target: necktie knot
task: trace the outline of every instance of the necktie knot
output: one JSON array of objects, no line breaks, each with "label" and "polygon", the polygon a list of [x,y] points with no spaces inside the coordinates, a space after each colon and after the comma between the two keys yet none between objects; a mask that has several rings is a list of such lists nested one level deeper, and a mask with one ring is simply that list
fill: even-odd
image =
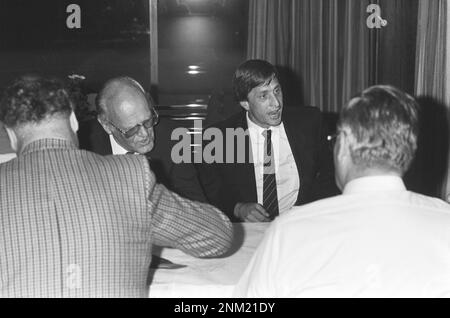
[{"label": "necktie knot", "polygon": [[264,163],[265,165],[269,165],[272,158],[272,151],[271,132],[273,132],[269,129],[267,129],[262,132],[262,133],[265,139],[264,148]]}]

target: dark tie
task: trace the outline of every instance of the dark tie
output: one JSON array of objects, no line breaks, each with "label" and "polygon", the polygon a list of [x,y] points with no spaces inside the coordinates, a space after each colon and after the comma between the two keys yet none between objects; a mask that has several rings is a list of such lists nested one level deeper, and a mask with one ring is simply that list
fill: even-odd
[{"label": "dark tie", "polygon": [[272,151],[271,130],[266,130],[262,133],[265,138],[264,153],[264,164],[263,187],[263,205],[266,210],[270,215],[271,219],[274,219],[279,213],[275,170],[275,164],[274,155]]}]

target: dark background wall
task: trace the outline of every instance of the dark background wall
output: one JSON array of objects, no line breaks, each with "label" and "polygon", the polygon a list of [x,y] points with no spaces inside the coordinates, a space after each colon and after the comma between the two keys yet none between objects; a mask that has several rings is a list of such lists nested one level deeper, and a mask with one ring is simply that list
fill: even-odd
[{"label": "dark background wall", "polygon": [[[37,1],[21,0],[0,0],[0,89],[24,73],[37,73],[62,77],[75,73],[85,75],[87,90],[96,91],[104,81],[113,76],[127,74],[137,79],[147,88],[150,84],[150,55],[148,9],[148,0],[41,0]],[[69,29],[66,25],[66,20],[69,15],[66,11],[67,6],[73,3],[81,6],[81,29]]]}]

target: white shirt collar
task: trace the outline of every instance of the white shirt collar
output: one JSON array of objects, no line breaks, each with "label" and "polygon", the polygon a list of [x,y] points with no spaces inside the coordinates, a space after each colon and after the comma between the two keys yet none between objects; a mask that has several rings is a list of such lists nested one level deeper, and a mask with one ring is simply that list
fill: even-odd
[{"label": "white shirt collar", "polygon": [[110,142],[112,151],[112,154],[115,155],[127,154],[128,151],[120,145],[117,142],[113,136],[114,135],[109,135]]},{"label": "white shirt collar", "polygon": [[[249,117],[248,111],[247,110],[246,115],[247,123],[249,131],[255,133],[259,136],[267,129],[262,127],[261,127],[252,121]],[[270,126],[268,129],[272,130],[272,133],[278,135],[283,124],[281,121],[280,125],[276,126]]]},{"label": "white shirt collar", "polygon": [[358,178],[354,179],[346,184],[343,191],[343,194],[367,193],[368,192],[406,191],[406,188],[403,181],[400,177],[396,176],[382,175],[384,176],[370,176]]}]

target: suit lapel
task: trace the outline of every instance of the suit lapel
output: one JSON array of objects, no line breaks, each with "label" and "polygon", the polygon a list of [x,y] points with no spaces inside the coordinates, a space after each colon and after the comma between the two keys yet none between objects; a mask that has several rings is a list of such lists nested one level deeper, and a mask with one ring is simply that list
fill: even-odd
[{"label": "suit lapel", "polygon": [[83,149],[91,151],[101,155],[108,155],[112,154],[112,150],[110,142],[109,135],[105,132],[103,128],[100,124],[96,119],[93,119],[88,121],[80,123],[80,128],[78,131],[78,136],[80,149]]},{"label": "suit lapel", "polygon": [[[243,197],[250,198],[251,202],[257,202],[256,180],[255,175],[254,168],[254,164],[249,161],[253,161],[250,136],[247,135],[245,139],[245,163],[241,164],[235,164],[235,175],[242,181],[242,185],[241,192],[244,194]],[[242,114],[239,119],[236,123],[237,125],[233,128],[243,128],[245,132],[248,130],[248,126],[246,116],[246,112],[242,112]],[[239,153],[238,152],[237,146],[235,143],[235,154]]]}]

